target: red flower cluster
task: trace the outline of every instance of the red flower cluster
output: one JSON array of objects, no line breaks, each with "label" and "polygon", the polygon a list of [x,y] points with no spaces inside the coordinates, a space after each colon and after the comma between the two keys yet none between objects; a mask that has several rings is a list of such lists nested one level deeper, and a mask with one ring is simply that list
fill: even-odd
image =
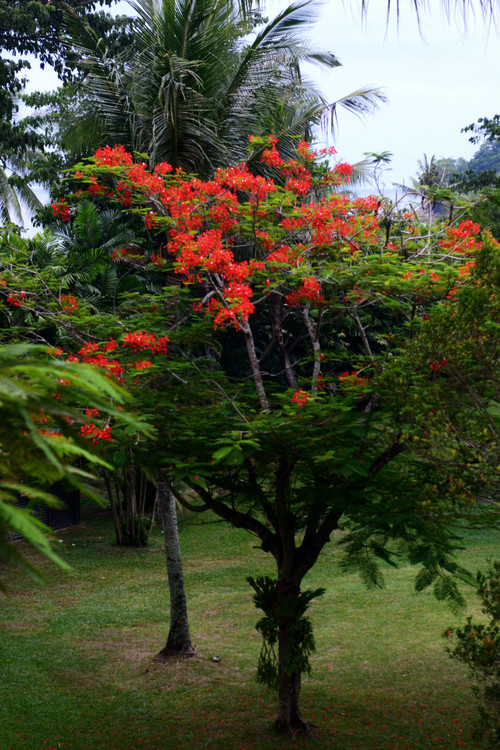
[{"label": "red flower cluster", "polygon": [[253,175],[244,164],[226,169],[218,169],[213,180],[220,185],[224,185],[233,190],[250,193],[250,202],[254,203],[262,201],[268,195],[277,191],[277,188],[273,181],[257,175]]},{"label": "red flower cluster", "polygon": [[[297,152],[300,157],[306,161],[314,161],[316,157],[316,152],[312,152],[309,147],[309,145],[306,141],[302,139],[298,144],[297,148]],[[327,149],[324,150],[326,153]],[[335,151],[333,149],[333,154]]]},{"label": "red flower cluster", "polygon": [[276,148],[277,139],[272,135],[272,141],[270,144],[270,148],[268,148],[262,153],[261,158],[261,162],[269,166],[277,168],[282,167],[285,163],[283,159],[280,155]]},{"label": "red flower cluster", "polygon": [[297,245],[293,248],[287,245],[280,245],[267,256],[267,271],[273,273],[271,272],[279,271],[280,266],[297,266],[302,260],[303,246]]},{"label": "red flower cluster", "polygon": [[329,155],[333,155],[337,153],[336,148],[332,146],[330,147],[323,148],[319,150],[319,154],[322,156]]},{"label": "red flower cluster", "polygon": [[238,203],[237,196],[232,193],[221,194],[217,198],[217,202],[209,211],[210,218],[215,222],[223,233],[228,233],[234,228],[238,226],[237,218],[241,211],[240,204]]},{"label": "red flower cluster", "polygon": [[444,358],[439,362],[434,361],[430,363],[430,371],[434,373],[438,372],[441,369],[446,366],[448,362],[448,358]]},{"label": "red flower cluster", "polygon": [[339,175],[344,182],[349,182],[352,176],[353,170],[352,165],[345,163],[336,164],[334,169],[335,173]]},{"label": "red flower cluster", "polygon": [[[330,190],[324,199],[314,202],[296,200],[294,196],[306,196],[313,184],[338,186],[350,179],[353,170],[349,164],[341,163],[329,170],[324,163],[318,171],[311,163],[335,150],[325,149],[318,153],[311,150],[305,141],[299,141],[296,159],[285,161],[277,150],[277,137],[271,135],[266,138],[250,138],[251,144],[263,150],[261,160],[278,171],[288,193],[265,177],[252,174],[244,164],[218,170],[210,182],[187,177],[164,162],[151,173],[144,163],[133,163],[132,156],[121,147],[100,149],[95,155],[98,166],[121,166],[123,170],[114,169],[106,186],[114,180],[113,198],[124,205],[148,206],[143,220],[150,230],[159,224],[163,215],[168,228],[168,245],[164,249],[173,256],[176,270],[189,283],[207,285],[202,294],[206,302],[196,303],[196,309],[203,307],[214,320],[215,328],[225,325],[240,327],[254,311],[253,294],[259,289],[258,299],[263,299],[270,288],[282,294],[286,284],[293,289],[285,300],[291,305],[311,304],[317,306],[326,304],[321,292],[320,275],[308,267],[331,257],[342,261],[346,252],[361,258],[361,252],[370,253],[369,245],[379,246],[383,240],[378,219],[382,199],[373,196],[353,199],[339,191]],[[464,243],[465,238],[474,239],[475,224],[463,222],[458,228],[449,229],[445,242]],[[427,290],[418,293],[441,294],[442,281],[436,272],[426,272]],[[356,286],[348,295],[350,304],[361,304],[369,293]],[[247,253],[246,246],[253,244],[262,257],[256,261],[241,260],[237,252]],[[99,187],[95,176],[89,176],[90,188],[111,195],[108,187]],[[310,275],[305,278],[295,276],[302,262]],[[361,379],[345,373],[341,377],[350,376],[347,385],[363,384]],[[164,259],[153,254],[151,263],[164,264]],[[136,332],[129,337],[149,336],[144,332]],[[385,248],[397,250],[386,238]],[[411,278],[417,271],[412,270],[402,278]],[[133,351],[141,351],[149,346],[137,346]],[[122,343],[132,349],[127,337]],[[148,199],[154,194],[154,206]],[[272,196],[279,191],[279,200]]]},{"label": "red flower cluster", "polygon": [[222,327],[226,324],[232,324],[235,328],[240,329],[240,323],[237,318],[247,321],[250,315],[254,310],[254,305],[249,301],[253,294],[252,289],[247,285],[235,282],[231,282],[225,291],[225,295],[228,303],[228,307],[223,306],[218,303],[212,308],[218,310],[214,320],[214,328]]},{"label": "red flower cluster", "polygon": [[129,186],[123,181],[119,181],[116,185],[115,189],[116,197],[119,203],[126,207],[132,205],[132,194]]},{"label": "red flower cluster", "polygon": [[63,354],[63,350],[59,347],[50,347],[47,349],[47,353],[52,356],[60,356]]},{"label": "red flower cluster", "polygon": [[300,304],[310,304],[317,305],[324,303],[324,299],[321,295],[321,286],[318,280],[312,276],[304,279],[296,292],[291,293],[286,296],[287,303],[293,306],[297,306]]},{"label": "red flower cluster", "polygon": [[144,220],[144,222],[147,229],[150,230],[156,226],[157,224],[156,214],[152,211],[150,211],[145,215]]},{"label": "red flower cluster", "polygon": [[91,176],[90,183],[87,188],[88,193],[95,197],[97,197],[102,194],[106,194],[106,188],[102,185],[98,184],[96,176]]},{"label": "red flower cluster", "polygon": [[128,179],[136,186],[140,187],[152,195],[160,194],[164,190],[165,185],[163,180],[159,174],[152,174],[147,171],[147,165],[144,163],[136,163],[127,170]]},{"label": "red flower cluster", "polygon": [[133,161],[132,157],[125,149],[121,144],[114,147],[107,146],[97,149],[94,156],[97,166],[115,166],[132,165]]},{"label": "red flower cluster", "polygon": [[291,401],[298,406],[301,407],[305,406],[308,402],[310,398],[310,394],[301,389],[292,394]]},{"label": "red flower cluster", "polygon": [[349,295],[346,295],[345,300],[347,304],[352,301],[357,305],[361,305],[367,298],[364,292],[360,289],[357,283],[351,291]]},{"label": "red flower cluster", "polygon": [[70,221],[71,215],[70,207],[66,203],[64,198],[59,201],[52,204],[51,205],[52,212],[54,216],[61,219],[61,221],[66,222]]},{"label": "red flower cluster", "polygon": [[154,170],[155,173],[159,175],[165,175],[171,172],[172,172],[173,168],[169,163],[165,162],[160,162],[162,163],[157,164]]},{"label": "red flower cluster", "polygon": [[[99,351],[101,345],[91,342],[90,342],[79,350],[79,354],[84,362],[91,364],[100,368],[111,375],[117,378],[119,382],[123,382],[123,375],[124,369],[122,365],[119,361],[114,359],[110,360],[105,354]],[[103,348],[105,352],[109,351],[104,344]],[[75,357],[71,361],[78,361]]]},{"label": "red flower cluster", "polygon": [[133,351],[141,351],[148,350],[154,353],[158,353],[165,354],[168,350],[167,344],[169,341],[168,336],[160,337],[153,333],[148,333],[144,331],[126,333],[122,340],[122,347],[131,349]]},{"label": "red flower cluster", "polygon": [[147,369],[151,367],[153,363],[151,361],[147,360],[136,360],[133,364],[134,368],[138,370],[143,370]]},{"label": "red flower cluster", "polygon": [[20,307],[23,303],[27,295],[26,291],[22,291],[19,293],[12,293],[8,295],[6,301],[10,304],[15,307]]},{"label": "red flower cluster", "polygon": [[60,300],[63,306],[64,312],[69,313],[77,309],[78,309],[78,305],[76,297],[73,295],[61,295]]},{"label": "red flower cluster", "polygon": [[[347,371],[341,373],[338,377],[343,389],[350,388],[365,387],[370,381],[370,379],[365,377],[361,377],[358,370],[356,370],[351,372]],[[344,393],[346,392],[344,389]]]},{"label": "red flower cluster", "polygon": [[113,442],[113,439],[111,433],[111,425],[106,425],[105,427],[101,428],[96,425],[94,423],[81,425],[80,430],[80,435],[83,437],[88,438],[92,440],[92,442],[97,443],[102,440],[102,441]]},{"label": "red flower cluster", "polygon": [[446,239],[440,240],[438,244],[444,249],[451,251],[449,252],[471,254],[481,247],[481,243],[476,240],[480,232],[479,224],[475,223],[470,220],[466,220],[461,222],[457,227],[448,227],[446,231]]},{"label": "red flower cluster", "polygon": [[305,196],[311,188],[312,184],[312,180],[309,174],[309,178],[298,179],[291,176],[285,183],[285,188],[291,192],[299,196]]}]

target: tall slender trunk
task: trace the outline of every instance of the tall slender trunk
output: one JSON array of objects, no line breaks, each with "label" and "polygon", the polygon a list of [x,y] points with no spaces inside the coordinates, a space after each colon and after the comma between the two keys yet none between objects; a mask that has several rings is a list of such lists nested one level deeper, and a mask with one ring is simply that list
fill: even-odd
[{"label": "tall slender trunk", "polygon": [[295,462],[281,459],[276,471],[275,488],[276,508],[278,512],[277,533],[279,540],[278,553],[275,557],[278,569],[278,576],[275,595],[275,611],[279,625],[278,630],[278,714],[275,725],[279,731],[292,735],[297,731],[308,733],[312,731],[313,726],[303,719],[300,712],[299,703],[301,684],[301,670],[292,668],[298,664],[295,651],[299,645],[297,641],[297,630],[293,631],[293,627],[297,625],[297,617],[301,616],[297,610],[293,616],[294,607],[286,604],[286,599],[295,600],[300,594],[302,577],[296,567],[297,555],[293,517],[288,508],[287,493],[290,475]]},{"label": "tall slender trunk", "polygon": [[241,323],[241,329],[244,333],[246,345],[255,385],[261,407],[264,412],[269,411],[269,404],[265,390],[264,384],[255,348],[255,344],[251,328],[247,321],[246,323]]},{"label": "tall slender trunk", "polygon": [[311,388],[311,393],[318,393],[319,377],[321,369],[321,349],[319,339],[319,322],[316,326],[311,318],[309,308],[306,306],[303,310],[303,315],[310,338],[313,350],[314,360]]},{"label": "tall slender trunk", "polygon": [[175,498],[165,482],[159,479],[157,487],[158,497],[158,507],[164,533],[168,581],[170,594],[170,627],[166,645],[156,657],[161,661],[177,655],[192,656],[196,654],[196,650],[192,647],[190,636],[179,540]]},{"label": "tall slender trunk", "polygon": [[120,519],[118,513],[117,504],[120,500],[119,496],[116,503],[115,496],[111,484],[108,472],[105,469],[104,474],[104,479],[105,483],[114,526],[117,544],[122,547],[122,531]]},{"label": "tall slender trunk", "polygon": [[282,366],[289,386],[295,390],[299,388],[293,369],[291,365],[284,341],[282,328],[283,322],[282,298],[276,292],[272,292],[269,296],[269,303],[272,316],[271,319],[273,336],[275,341]]}]

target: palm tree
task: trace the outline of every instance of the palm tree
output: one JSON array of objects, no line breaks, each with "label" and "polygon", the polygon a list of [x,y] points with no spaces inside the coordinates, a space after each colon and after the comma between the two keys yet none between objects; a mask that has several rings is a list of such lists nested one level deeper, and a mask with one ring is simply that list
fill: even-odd
[{"label": "palm tree", "polygon": [[6,224],[16,222],[23,228],[26,214],[31,217],[37,209],[42,207],[42,203],[26,179],[27,163],[30,159],[35,157],[35,152],[27,151],[20,155],[3,154],[0,166],[0,221]]},{"label": "palm tree", "polygon": [[68,43],[78,50],[86,74],[80,88],[92,103],[92,110],[84,130],[88,133],[91,125],[112,144],[121,143],[148,156],[152,165],[165,160],[177,167],[207,175],[217,166],[238,162],[246,157],[247,135],[268,133],[270,121],[278,134],[304,134],[328,112],[333,120],[337,107],[342,106],[359,113],[372,111],[383,97],[374,89],[361,89],[329,105],[309,80],[303,78],[300,67],[306,61],[331,70],[341,64],[332,53],[310,48],[304,41],[304,34],[315,18],[315,3],[311,0],[298,0],[262,28],[252,31],[253,39],[249,42],[245,34],[258,18],[255,14],[245,21],[240,11],[234,9],[229,0],[136,0],[130,4],[137,15],[132,24],[136,36],[132,55],[111,58],[104,43],[82,19],[72,12],[67,18]]},{"label": "palm tree", "polygon": [[135,229],[126,223],[121,212],[112,208],[98,208],[90,200],[77,204],[74,220],[56,231],[37,236],[32,242],[32,262],[39,268],[51,269],[64,288],[100,309],[114,309],[123,292],[156,292],[161,288],[157,271],[144,262],[144,249]]},{"label": "palm tree", "polygon": [[449,172],[446,167],[447,166],[440,163],[444,160],[437,159],[435,155],[432,155],[430,160],[424,152],[423,160],[418,160],[419,171],[417,177],[416,186],[424,186],[428,188],[435,188],[442,187],[446,182]]}]

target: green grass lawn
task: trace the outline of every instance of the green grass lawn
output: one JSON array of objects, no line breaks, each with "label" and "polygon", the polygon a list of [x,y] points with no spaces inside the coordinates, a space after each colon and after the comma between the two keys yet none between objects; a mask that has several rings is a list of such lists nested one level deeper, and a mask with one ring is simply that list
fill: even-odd
[{"label": "green grass lawn", "polygon": [[[272,560],[259,550],[253,537],[220,523],[202,524],[190,515],[181,521],[181,535],[192,639],[198,650],[198,658],[159,664],[152,659],[166,643],[168,616],[168,590],[161,534],[155,531],[150,547],[140,551],[114,547],[111,525],[104,518],[58,533],[57,547],[74,569],[69,575],[41,562],[49,580],[42,590],[14,570],[1,569],[0,575],[10,588],[10,597],[0,599],[0,750],[170,750],[200,748],[247,750],[281,750],[294,747],[376,750],[418,748],[474,750],[477,746],[468,736],[475,716],[474,702],[464,669],[446,656],[441,634],[448,625],[463,621],[428,593],[415,594],[411,585],[415,570],[408,567],[387,571],[385,590],[366,591],[357,576],[340,572],[335,541],[326,549],[306,585],[326,587],[327,593],[311,607],[318,650],[313,659],[313,674],[303,680],[303,715],[321,728],[317,735],[294,742],[274,735],[272,728],[276,697],[254,681],[261,639],[253,628],[260,613],[254,608],[246,576],[273,572]],[[462,563],[474,571],[489,558],[499,557],[500,532],[468,533]],[[471,594],[468,609],[478,614],[477,604]]]}]

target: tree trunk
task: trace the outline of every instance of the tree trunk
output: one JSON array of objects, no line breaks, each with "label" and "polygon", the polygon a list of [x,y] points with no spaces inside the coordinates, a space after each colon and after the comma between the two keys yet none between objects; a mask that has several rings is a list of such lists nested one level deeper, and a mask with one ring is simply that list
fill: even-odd
[{"label": "tree trunk", "polygon": [[164,481],[159,480],[157,489],[159,512],[164,533],[168,581],[170,594],[170,628],[165,648],[157,656],[157,660],[165,660],[173,656],[192,656],[196,654],[196,650],[192,647],[190,637],[182,568],[175,499]]},{"label": "tree trunk", "polygon": [[[297,665],[297,655],[296,651],[298,647],[296,629],[294,638],[293,627],[297,625],[297,615],[292,615],[293,607],[281,604],[288,598],[297,598],[300,593],[300,581],[294,574],[293,551],[291,547],[293,541],[289,540],[288,545],[283,545],[284,553],[279,566],[276,596],[275,610],[279,624],[278,633],[278,714],[275,724],[276,729],[281,732],[292,736],[297,732],[311,734],[314,726],[307,722],[301,715],[299,704],[301,685],[301,671],[293,668],[293,664]],[[283,526],[282,531],[282,539],[286,539],[289,535]],[[290,547],[287,552],[286,546]]]},{"label": "tree trunk", "polygon": [[289,664],[293,649],[293,643],[287,626],[279,627],[278,645],[278,715],[275,724],[276,728],[281,732],[292,735],[297,731],[311,733],[313,726],[303,719],[299,706],[301,683],[301,676],[299,672],[289,673],[287,666]]},{"label": "tree trunk", "polygon": [[272,292],[269,296],[269,302],[272,315],[271,319],[273,336],[277,346],[278,352],[283,369],[289,386],[295,390],[300,389],[295,374],[291,365],[284,341],[283,336],[283,323],[282,296],[278,295],[277,292]]}]

